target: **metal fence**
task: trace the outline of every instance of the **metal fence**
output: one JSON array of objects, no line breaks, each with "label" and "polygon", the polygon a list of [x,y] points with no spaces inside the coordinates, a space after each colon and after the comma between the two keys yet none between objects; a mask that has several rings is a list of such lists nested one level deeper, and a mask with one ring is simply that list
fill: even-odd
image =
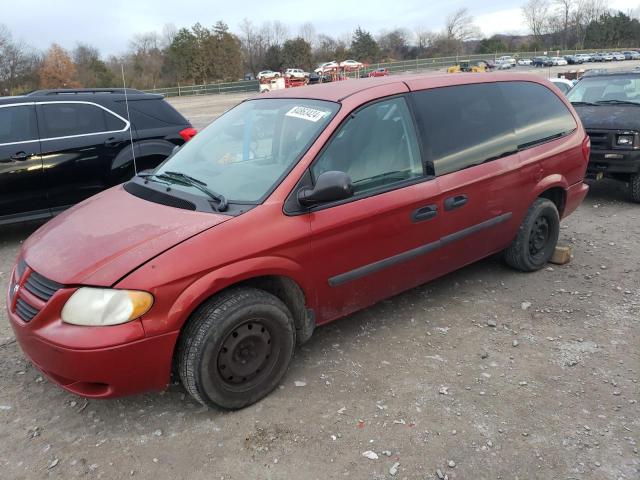
[{"label": "metal fence", "polygon": [[178,86],[174,87],[150,89],[145,91],[149,93],[156,93],[164,95],[165,97],[184,96],[219,94],[250,92],[259,92],[259,82],[256,80],[250,80],[248,81],[242,81],[222,83],[215,83],[199,85]]},{"label": "metal fence", "polygon": [[[475,54],[408,60],[395,62],[377,63],[371,64],[357,72],[352,72],[346,76],[354,78],[358,75],[362,76],[378,68],[387,68],[391,74],[406,73],[413,73],[446,68],[466,61],[470,62],[482,60],[495,60],[502,56],[516,56],[520,58],[530,58],[543,55],[554,56],[574,55],[578,53],[590,53],[595,50],[574,50],[533,51],[529,52],[511,52],[488,54]],[[254,80],[232,82],[182,86],[145,90],[150,93],[159,93],[167,97],[251,92],[259,92],[259,82]],[[626,48],[616,48],[615,51],[630,50]],[[610,49],[599,49],[599,51],[613,51]]]}]

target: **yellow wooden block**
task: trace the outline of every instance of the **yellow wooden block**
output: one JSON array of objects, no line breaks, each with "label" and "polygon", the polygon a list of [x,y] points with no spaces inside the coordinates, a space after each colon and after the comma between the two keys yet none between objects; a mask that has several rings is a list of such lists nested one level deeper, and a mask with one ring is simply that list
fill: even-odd
[{"label": "yellow wooden block", "polygon": [[562,265],[566,264],[570,262],[572,257],[572,251],[571,247],[567,246],[556,246],[554,253],[550,260],[550,262],[555,264]]}]

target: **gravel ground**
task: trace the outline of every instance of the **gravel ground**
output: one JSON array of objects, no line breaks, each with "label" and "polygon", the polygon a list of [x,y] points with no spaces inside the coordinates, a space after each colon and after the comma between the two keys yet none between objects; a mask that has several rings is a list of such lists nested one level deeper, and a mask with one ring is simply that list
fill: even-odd
[{"label": "gravel ground", "polygon": [[[0,310],[0,479],[74,478],[313,479],[340,478],[369,479],[437,479],[438,473],[451,479],[640,479],[640,254],[640,206],[629,203],[620,184],[605,181],[595,184],[583,206],[562,224],[561,243],[573,246],[574,260],[566,266],[553,266],[533,274],[514,273],[493,257],[318,329],[311,340],[298,351],[280,388],[260,403],[238,412],[209,410],[192,401],[177,383],[166,392],[108,401],[89,401],[67,393],[47,381],[26,361],[14,340],[4,309]],[[6,292],[9,273],[22,241],[38,227],[34,223],[0,228],[0,291]],[[209,107],[221,112],[238,98],[178,98],[178,107],[201,126],[209,122]]]}]

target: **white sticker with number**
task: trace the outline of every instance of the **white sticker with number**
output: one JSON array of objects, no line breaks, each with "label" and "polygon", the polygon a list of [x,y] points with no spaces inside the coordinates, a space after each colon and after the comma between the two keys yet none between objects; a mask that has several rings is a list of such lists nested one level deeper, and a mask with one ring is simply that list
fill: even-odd
[{"label": "white sticker with number", "polygon": [[295,106],[289,110],[286,114],[286,116],[302,119],[314,122],[321,120],[327,116],[331,112],[304,106]]}]

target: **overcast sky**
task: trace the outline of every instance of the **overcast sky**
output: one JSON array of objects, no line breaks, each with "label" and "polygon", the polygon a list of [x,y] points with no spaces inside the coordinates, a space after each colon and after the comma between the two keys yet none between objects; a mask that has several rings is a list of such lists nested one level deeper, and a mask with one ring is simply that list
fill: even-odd
[{"label": "overcast sky", "polygon": [[[459,0],[364,0],[348,2],[344,0],[241,0],[237,1],[195,0],[156,0],[152,1],[116,0],[24,0],[14,8],[1,8],[0,22],[5,24],[13,33],[14,37],[39,49],[46,49],[53,41],[70,50],[80,41],[96,46],[105,55],[125,52],[134,34],[156,30],[160,33],[165,24],[172,23],[178,28],[190,26],[197,22],[210,27],[218,20],[224,20],[235,32],[243,18],[248,18],[256,24],[268,20],[280,20],[289,26],[291,34],[296,34],[299,26],[306,22],[312,22],[318,32],[338,36],[350,33],[359,25],[374,33],[399,27],[413,29],[421,27],[431,30],[441,30],[446,15],[461,7],[468,7],[477,24],[486,36],[496,33],[527,33],[520,9],[525,0],[487,0],[481,1]],[[640,0],[610,0],[610,6],[624,11],[638,7]]]}]

